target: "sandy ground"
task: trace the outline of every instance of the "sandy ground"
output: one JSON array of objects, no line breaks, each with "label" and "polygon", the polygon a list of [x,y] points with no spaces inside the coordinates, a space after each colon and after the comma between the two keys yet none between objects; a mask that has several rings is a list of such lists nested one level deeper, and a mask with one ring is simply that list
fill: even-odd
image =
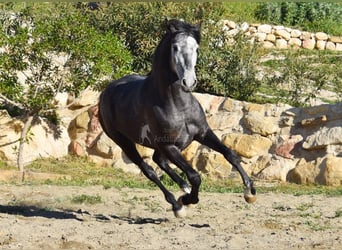
[{"label": "sandy ground", "polygon": [[[241,194],[200,193],[200,204],[187,208],[188,217],[180,219],[176,219],[159,190],[126,189],[105,189],[99,186],[84,187],[38,186],[1,184],[0,189],[0,249],[168,249],[314,249],[342,249],[342,198],[317,195],[299,196],[269,193],[258,195],[258,201],[253,204],[246,204]],[[73,203],[72,199],[80,194],[88,197],[101,197],[101,202],[94,204],[83,204]]]}]

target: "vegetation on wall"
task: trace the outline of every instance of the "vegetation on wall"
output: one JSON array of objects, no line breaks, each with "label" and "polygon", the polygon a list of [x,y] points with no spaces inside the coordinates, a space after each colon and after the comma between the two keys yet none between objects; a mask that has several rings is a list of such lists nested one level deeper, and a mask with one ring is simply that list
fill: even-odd
[{"label": "vegetation on wall", "polygon": [[342,5],[337,3],[308,2],[266,2],[258,5],[255,10],[255,15],[257,19],[263,22],[300,28],[309,31],[323,31],[327,33],[338,35],[342,35]]}]

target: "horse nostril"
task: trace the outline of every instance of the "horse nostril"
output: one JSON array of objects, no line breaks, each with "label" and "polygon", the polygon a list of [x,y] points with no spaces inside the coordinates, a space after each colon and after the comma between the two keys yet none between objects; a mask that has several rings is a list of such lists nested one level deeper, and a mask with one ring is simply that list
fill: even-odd
[{"label": "horse nostril", "polygon": [[183,78],[182,83],[185,87],[186,85],[186,80],[184,79]]}]

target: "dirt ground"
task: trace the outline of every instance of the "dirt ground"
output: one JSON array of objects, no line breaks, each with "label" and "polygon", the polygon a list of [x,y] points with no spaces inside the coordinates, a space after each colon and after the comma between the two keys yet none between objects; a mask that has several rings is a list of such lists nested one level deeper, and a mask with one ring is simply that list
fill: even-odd
[{"label": "dirt ground", "polygon": [[[0,189],[0,249],[168,249],[303,249],[342,249],[342,198],[317,195],[298,196],[272,193],[259,194],[257,202],[253,204],[246,204],[241,194],[200,193],[200,203],[195,206],[187,207],[187,218],[176,219],[159,190],[125,189],[105,189],[101,186],[81,187],[43,185],[39,186],[1,184]],[[97,198],[98,203],[94,204],[72,202],[75,198],[81,196]]]}]

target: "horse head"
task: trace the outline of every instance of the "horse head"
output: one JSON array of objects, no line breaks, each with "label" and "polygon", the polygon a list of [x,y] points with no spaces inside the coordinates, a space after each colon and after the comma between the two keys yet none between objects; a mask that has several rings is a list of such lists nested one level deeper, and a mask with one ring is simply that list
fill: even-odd
[{"label": "horse head", "polygon": [[175,83],[180,85],[184,91],[188,92],[193,90],[197,84],[197,79],[195,71],[195,67],[197,60],[197,51],[199,46],[200,38],[200,26],[198,25],[194,26],[180,21],[172,20],[168,22],[167,30],[171,35],[171,47],[170,60],[171,68],[176,75],[178,79]]}]

